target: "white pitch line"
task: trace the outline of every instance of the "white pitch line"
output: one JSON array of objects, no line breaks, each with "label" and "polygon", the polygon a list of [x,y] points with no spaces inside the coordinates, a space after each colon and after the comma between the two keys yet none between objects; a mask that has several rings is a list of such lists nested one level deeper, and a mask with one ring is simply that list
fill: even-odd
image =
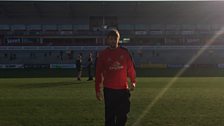
[{"label": "white pitch line", "polygon": [[[153,100],[146,108],[139,117],[134,123],[132,126],[139,126],[139,124],[141,121],[145,116],[152,108],[157,102],[166,92],[177,80],[177,79],[189,68],[185,67],[181,69],[169,83],[165,86]],[[216,39],[222,34],[224,33],[224,27],[222,28],[207,42],[197,53],[197,54],[192,57],[185,66],[189,66],[204,52],[215,40]]]}]

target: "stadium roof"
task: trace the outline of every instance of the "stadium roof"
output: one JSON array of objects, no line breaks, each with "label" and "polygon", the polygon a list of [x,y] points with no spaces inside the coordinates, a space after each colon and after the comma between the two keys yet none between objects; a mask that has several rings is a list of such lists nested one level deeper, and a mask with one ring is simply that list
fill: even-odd
[{"label": "stadium roof", "polygon": [[224,17],[223,15],[224,11],[224,1],[139,1],[141,2],[135,1],[77,1],[21,1],[16,1],[12,2],[8,1],[0,1],[0,23],[26,23],[45,22],[46,20],[50,21],[59,22],[72,22],[81,19],[87,19],[91,16],[116,16],[122,18],[133,19],[144,22],[155,23],[192,23],[196,22],[203,23],[224,23]]}]

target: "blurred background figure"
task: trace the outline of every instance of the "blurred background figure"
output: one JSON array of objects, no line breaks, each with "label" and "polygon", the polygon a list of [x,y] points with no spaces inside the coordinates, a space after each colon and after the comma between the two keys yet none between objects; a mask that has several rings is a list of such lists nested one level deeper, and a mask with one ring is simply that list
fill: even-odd
[{"label": "blurred background figure", "polygon": [[82,72],[82,53],[79,53],[79,54],[76,60],[76,64],[77,76],[77,80],[81,80]]},{"label": "blurred background figure", "polygon": [[93,59],[91,51],[89,54],[88,61],[87,69],[88,73],[88,81],[93,80],[92,70],[93,64]]}]

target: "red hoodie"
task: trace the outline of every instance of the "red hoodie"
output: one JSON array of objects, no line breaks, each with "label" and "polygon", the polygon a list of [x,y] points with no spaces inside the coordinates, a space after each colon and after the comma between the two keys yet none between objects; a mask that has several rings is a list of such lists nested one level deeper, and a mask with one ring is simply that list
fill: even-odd
[{"label": "red hoodie", "polygon": [[132,58],[127,49],[126,49],[122,47],[119,47],[115,49],[107,48],[100,52],[96,62],[96,71],[95,84],[95,88],[96,92],[100,92],[100,84],[103,80],[103,86],[107,88],[116,89],[128,89],[128,82],[127,77],[129,77],[132,83],[135,83],[136,82],[135,77],[136,79],[136,75],[133,60],[132,62]]}]

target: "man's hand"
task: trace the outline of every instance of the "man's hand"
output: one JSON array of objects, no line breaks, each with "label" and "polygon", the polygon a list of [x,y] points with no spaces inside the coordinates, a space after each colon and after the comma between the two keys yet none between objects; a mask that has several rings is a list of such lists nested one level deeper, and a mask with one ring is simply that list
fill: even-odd
[{"label": "man's hand", "polygon": [[96,95],[97,100],[102,101],[103,100],[103,96],[101,92],[97,92]]},{"label": "man's hand", "polygon": [[135,83],[132,83],[130,87],[130,91],[134,91],[135,87]]}]

